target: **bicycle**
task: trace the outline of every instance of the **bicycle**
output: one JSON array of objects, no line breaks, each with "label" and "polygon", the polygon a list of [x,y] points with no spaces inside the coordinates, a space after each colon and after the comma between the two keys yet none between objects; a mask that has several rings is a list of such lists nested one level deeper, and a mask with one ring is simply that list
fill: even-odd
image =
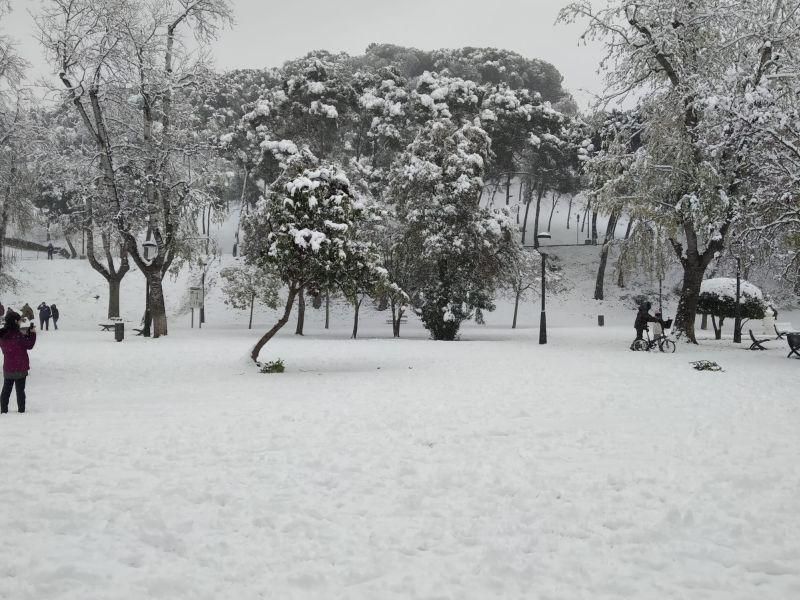
[{"label": "bicycle", "polygon": [[[663,333],[651,339],[649,333],[649,327],[645,329],[647,339],[635,339],[630,348],[634,351],[649,351],[653,350],[657,347],[659,351],[666,353],[673,353],[677,350],[675,342]],[[672,324],[672,318],[663,323],[663,331],[668,330]]]}]

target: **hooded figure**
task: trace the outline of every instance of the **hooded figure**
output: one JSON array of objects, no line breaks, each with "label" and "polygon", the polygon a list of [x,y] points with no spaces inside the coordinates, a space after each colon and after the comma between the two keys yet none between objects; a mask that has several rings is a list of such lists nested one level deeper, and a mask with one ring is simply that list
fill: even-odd
[{"label": "hooded figure", "polygon": [[640,340],[643,339],[643,333],[647,328],[647,324],[651,322],[659,322],[659,320],[648,313],[652,307],[651,302],[644,302],[639,308],[634,325],[636,332],[636,340]]},{"label": "hooded figure", "polygon": [[24,333],[20,328],[20,315],[10,310],[6,316],[4,325],[0,330],[0,348],[4,356],[3,370],[4,382],[0,396],[0,413],[7,413],[12,388],[16,387],[16,395],[19,413],[24,413],[26,397],[25,392],[26,380],[30,366],[28,351],[34,347],[36,340],[36,334],[32,325]]},{"label": "hooded figure", "polygon": [[57,324],[60,314],[58,309],[56,305],[52,304],[50,307],[52,317],[55,330],[57,330],[58,329]]}]

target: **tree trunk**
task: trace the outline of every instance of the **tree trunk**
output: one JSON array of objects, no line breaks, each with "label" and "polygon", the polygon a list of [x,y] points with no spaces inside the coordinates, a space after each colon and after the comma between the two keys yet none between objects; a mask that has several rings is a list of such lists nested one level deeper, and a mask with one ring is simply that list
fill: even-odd
[{"label": "tree trunk", "polygon": [[78,257],[78,254],[74,246],[70,236],[66,235],[65,236],[65,240],[68,246],[72,260]]},{"label": "tree trunk", "polygon": [[551,210],[548,221],[548,232],[552,230],[552,221],[557,204],[558,205],[560,198],[560,194],[555,194],[554,192],[553,196]]},{"label": "tree trunk", "polygon": [[[624,288],[624,258],[626,257],[627,247],[623,246],[619,256],[617,264],[618,276],[617,286],[620,288]],[[626,230],[625,238],[626,242],[629,238],[632,229],[633,219],[629,218]]]},{"label": "tree trunk", "polygon": [[4,252],[9,218],[8,197],[7,193],[6,198],[3,202],[3,206],[0,212],[0,273],[3,273],[5,268],[5,261]]},{"label": "tree trunk", "polygon": [[683,285],[675,319],[675,331],[684,334],[691,343],[697,343],[694,328],[700,290],[705,270],[705,268],[697,264],[687,264],[684,269]]},{"label": "tree trunk", "polygon": [[695,327],[695,322],[701,286],[706,270],[716,255],[724,249],[725,236],[729,227],[729,223],[724,225],[720,228],[719,235],[711,239],[702,253],[700,251],[697,233],[692,222],[684,221],[682,225],[686,243],[686,249],[674,239],[670,239],[671,245],[683,267],[684,273],[683,285],[676,315],[674,329],[677,335],[681,336],[685,335],[689,342],[696,344]]},{"label": "tree trunk", "polygon": [[616,227],[617,219],[617,215],[612,213],[609,218],[605,235],[604,243],[601,250],[600,257],[600,263],[598,268],[594,298],[596,300],[604,300],[604,284],[606,267],[611,245]]},{"label": "tree trunk", "polygon": [[305,298],[303,289],[300,289],[298,296],[298,317],[297,321],[295,334],[300,336],[304,335],[304,328],[305,306]]},{"label": "tree trunk", "polygon": [[532,203],[533,193],[532,186],[532,182],[528,178],[525,183],[525,209],[523,221],[522,232],[522,245],[524,245],[526,240],[527,226],[529,214],[530,207]]},{"label": "tree trunk", "polygon": [[353,304],[354,306],[354,319],[353,328],[352,332],[351,339],[357,339],[358,331],[360,306],[362,302],[362,298],[358,297]]},{"label": "tree trunk", "polygon": [[515,303],[513,316],[512,329],[516,329],[517,325],[518,310],[520,299],[520,293],[518,290],[515,295]]},{"label": "tree trunk", "polygon": [[571,216],[571,212],[573,203],[573,199],[574,199],[572,195],[570,195],[569,203],[568,206],[568,210],[566,228],[568,231],[570,228]]},{"label": "tree trunk", "polygon": [[283,315],[276,324],[259,339],[251,352],[251,359],[256,363],[258,363],[258,357],[262,348],[283,327],[288,322],[297,292],[296,288],[290,285],[287,301]]},{"label": "tree trunk", "polygon": [[249,322],[248,329],[252,329],[254,307],[254,305],[255,293],[251,295],[250,308]]},{"label": "tree trunk", "polygon": [[510,199],[511,193],[510,193],[512,177],[509,173],[506,177],[506,206],[508,207],[510,204]]},{"label": "tree trunk", "polygon": [[591,238],[594,245],[598,239],[597,228],[597,224],[598,214],[596,211],[592,211],[591,230]]},{"label": "tree trunk", "polygon": [[393,338],[400,338],[400,330],[401,322],[404,312],[405,311],[392,300],[391,305]]},{"label": "tree trunk", "polygon": [[162,283],[162,275],[159,269],[149,273],[148,272],[150,296],[149,300],[153,331],[152,330],[153,338],[157,338],[168,335],[167,318]]},{"label": "tree trunk", "polygon": [[539,241],[538,237],[539,231],[539,223],[541,206],[541,202],[544,192],[544,181],[541,181],[539,187],[537,197],[535,214],[534,227],[534,248],[539,248]]},{"label": "tree trunk", "polygon": [[702,315],[701,322],[701,330],[707,330],[708,326],[708,317],[707,313],[703,313]]},{"label": "tree trunk", "polygon": [[330,295],[329,291],[326,291],[325,304],[325,330],[329,329],[330,315]]},{"label": "tree trunk", "polygon": [[109,288],[108,313],[107,315],[109,319],[119,317],[120,315],[120,296],[121,278],[119,279],[112,278],[108,280]]}]

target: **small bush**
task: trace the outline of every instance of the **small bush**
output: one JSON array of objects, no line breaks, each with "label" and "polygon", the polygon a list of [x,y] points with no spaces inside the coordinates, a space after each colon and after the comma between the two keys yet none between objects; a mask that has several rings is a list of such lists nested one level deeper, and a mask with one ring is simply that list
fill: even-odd
[{"label": "small bush", "polygon": [[721,366],[715,362],[706,360],[701,360],[690,363],[694,369],[700,371],[707,371],[718,372],[723,371]]},{"label": "small bush", "polygon": [[265,363],[260,366],[260,372],[265,374],[272,373],[282,373],[286,370],[283,362],[280,358],[276,360]]}]

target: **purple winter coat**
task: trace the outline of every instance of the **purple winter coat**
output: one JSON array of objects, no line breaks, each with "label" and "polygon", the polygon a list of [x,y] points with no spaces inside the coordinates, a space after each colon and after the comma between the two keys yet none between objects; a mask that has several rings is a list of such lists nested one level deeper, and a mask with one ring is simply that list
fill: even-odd
[{"label": "purple winter coat", "polygon": [[4,373],[15,373],[26,372],[30,370],[30,363],[27,351],[34,347],[36,340],[36,333],[32,332],[28,335],[23,335],[20,331],[8,332],[5,338],[0,338],[0,345],[4,358],[4,362],[3,369]]}]

